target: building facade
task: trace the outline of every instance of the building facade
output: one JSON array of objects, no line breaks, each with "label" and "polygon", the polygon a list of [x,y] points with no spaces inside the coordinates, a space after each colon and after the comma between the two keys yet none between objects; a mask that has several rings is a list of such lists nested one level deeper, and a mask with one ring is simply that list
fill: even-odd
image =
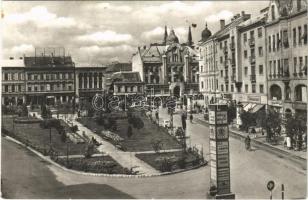
[{"label": "building facade", "polygon": [[279,111],[283,115],[289,113],[295,113],[307,115],[307,58],[308,54],[307,33],[307,2],[302,0],[292,1],[270,1],[267,24],[265,25],[267,42],[266,46],[267,52],[268,88],[269,105]]},{"label": "building facade", "polygon": [[171,95],[175,96],[179,98],[188,95],[198,94],[199,90],[199,67],[198,54],[193,45],[191,36],[190,27],[189,28],[188,40],[186,44],[181,44],[173,29],[170,32],[168,36],[167,32],[167,28],[165,28],[165,33],[163,42],[160,44],[155,43],[150,45],[149,47],[145,46],[142,48],[138,48],[138,51],[132,56],[132,70],[140,73],[141,79],[145,84],[145,91],[148,96],[153,95],[161,97],[165,97]]}]

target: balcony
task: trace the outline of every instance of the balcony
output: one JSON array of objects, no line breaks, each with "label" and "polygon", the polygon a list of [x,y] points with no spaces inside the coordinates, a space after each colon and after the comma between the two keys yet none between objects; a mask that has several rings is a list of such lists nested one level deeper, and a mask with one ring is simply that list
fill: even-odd
[{"label": "balcony", "polygon": [[255,61],[255,56],[253,55],[254,56],[250,56],[249,59],[250,63],[253,64],[254,64],[256,60]]},{"label": "balcony", "polygon": [[227,76],[225,76],[224,79],[225,82],[229,82],[229,77]]},{"label": "balcony", "polygon": [[236,43],[232,42],[231,41],[230,46],[231,51],[235,50],[235,44]]},{"label": "balcony", "polygon": [[250,46],[254,46],[255,44],[255,39],[254,38],[250,38],[249,40],[249,44]]},{"label": "balcony", "polygon": [[250,81],[253,83],[257,82],[256,81],[256,75],[254,74],[252,75],[250,75]]}]

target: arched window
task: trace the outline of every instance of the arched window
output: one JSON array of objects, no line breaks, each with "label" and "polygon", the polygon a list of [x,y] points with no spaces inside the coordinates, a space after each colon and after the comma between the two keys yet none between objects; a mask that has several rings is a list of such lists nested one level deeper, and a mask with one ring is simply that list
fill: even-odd
[{"label": "arched window", "polygon": [[282,99],[282,95],[281,88],[277,85],[273,85],[270,87],[270,91],[271,99],[274,100],[280,100]]},{"label": "arched window", "polygon": [[290,100],[291,98],[291,90],[289,86],[286,86],[285,99],[286,100]]}]

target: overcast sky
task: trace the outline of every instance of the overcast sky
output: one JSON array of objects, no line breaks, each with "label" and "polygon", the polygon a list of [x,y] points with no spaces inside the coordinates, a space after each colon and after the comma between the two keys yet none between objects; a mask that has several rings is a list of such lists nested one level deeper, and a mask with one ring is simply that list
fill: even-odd
[{"label": "overcast sky", "polygon": [[180,42],[186,42],[187,38],[188,25],[195,22],[198,26],[192,30],[194,42],[200,41],[202,31],[207,21],[209,28],[213,33],[218,30],[220,19],[225,19],[228,23],[233,15],[239,13],[243,10],[247,13],[255,15],[263,8],[268,6],[268,1],[191,1],[187,2],[165,1],[156,2],[148,1],[130,2],[108,1],[75,1],[60,2],[54,1],[45,2],[35,1],[12,2],[6,1],[1,3],[4,14],[2,26],[3,50],[3,58],[6,59],[12,56],[19,57],[24,54],[29,55],[34,55],[34,47],[51,47],[56,46],[65,47],[66,51],[70,53],[74,61],[79,65],[97,64],[108,63],[112,61],[130,61],[132,55],[136,50],[137,46],[141,46],[156,42],[161,42],[163,38],[164,25],[174,29],[176,34],[179,38]]}]

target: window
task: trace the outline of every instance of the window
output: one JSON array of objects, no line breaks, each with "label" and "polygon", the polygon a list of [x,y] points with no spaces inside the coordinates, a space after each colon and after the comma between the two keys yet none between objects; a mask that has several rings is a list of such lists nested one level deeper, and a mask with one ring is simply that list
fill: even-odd
[{"label": "window", "polygon": [[259,74],[262,75],[263,75],[263,65],[259,65]]},{"label": "window", "polygon": [[70,90],[72,90],[72,86],[70,84],[68,87],[68,90],[72,91]]},{"label": "window", "polygon": [[264,86],[265,85],[261,84],[259,86],[259,91],[260,93],[264,93]]},{"label": "window", "polygon": [[261,38],[262,36],[262,28],[258,28],[257,30],[258,34],[258,37]]},{"label": "window", "polygon": [[292,58],[294,59],[293,61],[294,63],[293,62],[294,68],[294,73],[296,73],[297,63],[297,57]]},{"label": "window", "polygon": [[245,44],[247,41],[247,33],[244,33],[243,38]]},{"label": "window", "polygon": [[42,84],[40,87],[40,91],[44,91],[44,86]]},{"label": "window", "polygon": [[272,75],[272,61],[269,61],[269,74]]},{"label": "window", "polygon": [[224,86],[222,84],[221,86],[221,90],[223,93],[224,89]]},{"label": "window", "polygon": [[15,85],[12,85],[12,92],[15,92]]},{"label": "window", "polygon": [[18,85],[18,91],[21,92],[21,85]]},{"label": "window", "polygon": [[275,9],[273,8],[275,8],[273,4],[271,7],[272,20],[275,20]]},{"label": "window", "polygon": [[205,82],[201,81],[201,86],[202,90],[204,87],[204,83]]},{"label": "window", "polygon": [[6,86],[4,88],[6,89],[4,89],[6,93],[7,91],[8,93],[8,85],[4,85]]},{"label": "window", "polygon": [[244,58],[247,58],[247,50],[244,50]]},{"label": "window", "polygon": [[220,49],[222,49],[222,42],[220,42]]},{"label": "window", "polygon": [[223,63],[223,57],[220,57],[220,63]]},{"label": "window", "polygon": [[248,93],[248,84],[245,84],[245,92]]},{"label": "window", "polygon": [[4,75],[4,80],[6,80],[7,82],[8,78],[8,74],[6,72]]},{"label": "window", "polygon": [[304,36],[303,34],[304,40],[304,44],[307,44],[307,39],[308,41],[307,36],[308,38],[307,29],[307,24],[305,24],[304,27]]},{"label": "window", "polygon": [[227,93],[229,91],[228,84],[226,84],[226,89],[225,87],[226,91]]},{"label": "window", "polygon": [[293,46],[296,46],[296,28],[293,28]]},{"label": "window", "polygon": [[300,11],[301,9],[301,0],[297,0],[297,11]]},{"label": "window", "polygon": [[252,93],[256,93],[256,85],[254,84],[252,84]]},{"label": "window", "polygon": [[221,70],[221,77],[223,77],[223,70]]},{"label": "window", "polygon": [[284,48],[288,48],[289,47],[288,36],[288,30],[284,30],[283,33],[283,37],[282,35],[283,39],[283,44]]},{"label": "window", "polygon": [[28,91],[32,92],[30,91],[32,90],[31,86],[28,86]]},{"label": "window", "polygon": [[271,52],[271,36],[269,36],[268,41],[269,39],[268,43],[269,47],[268,45],[269,52]]},{"label": "window", "polygon": [[302,44],[301,39],[302,41],[302,30],[300,25],[298,28],[298,44],[301,45]]},{"label": "window", "polygon": [[231,85],[231,92],[234,92],[234,85]]},{"label": "window", "polygon": [[201,66],[200,71],[203,72],[203,66]]},{"label": "window", "polygon": [[259,54],[259,56],[262,57],[263,55],[263,48],[261,47],[258,48]]},{"label": "window", "polygon": [[248,67],[245,67],[244,70],[244,75],[247,76],[248,74]]},{"label": "window", "polygon": [[273,53],[275,50],[275,35],[272,36],[273,48]]},{"label": "window", "polygon": [[277,50],[279,50],[281,44],[280,41],[279,37],[279,33],[276,34],[277,44]]},{"label": "window", "polygon": [[302,70],[303,62],[303,57],[299,57],[299,72],[303,71]]}]

